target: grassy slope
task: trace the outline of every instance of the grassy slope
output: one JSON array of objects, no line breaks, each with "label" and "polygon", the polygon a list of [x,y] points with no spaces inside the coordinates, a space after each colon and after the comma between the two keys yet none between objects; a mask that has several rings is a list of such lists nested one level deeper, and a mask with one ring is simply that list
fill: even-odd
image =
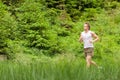
[{"label": "grassy slope", "polygon": [[[113,60],[117,61],[116,58],[117,57],[120,55],[120,45],[119,47],[120,41],[120,37],[119,39],[120,31],[119,33],[120,27],[119,28],[120,24],[120,20],[119,16],[120,12],[119,8],[118,8],[114,10],[104,11],[106,10],[101,10],[101,12],[95,16],[96,20],[97,21],[93,21],[89,22],[91,23],[91,30],[96,32],[95,33],[100,37],[100,41],[96,43],[95,44],[95,55],[94,59],[98,61],[101,61],[101,59],[110,59],[112,62]],[[78,41],[80,32],[84,31],[83,30],[83,25],[84,21],[80,21],[76,23],[74,23],[74,27],[70,36],[66,37],[62,37],[58,40],[62,41],[63,44],[64,42],[63,47],[66,49],[64,50],[69,52],[65,52],[65,56],[66,55],[68,55],[68,56],[72,54],[72,55],[77,56],[81,58],[85,57],[83,55],[83,44],[80,44]],[[47,59],[48,58],[49,60],[49,57],[45,56],[39,52],[39,50],[34,49],[30,49],[33,51],[29,51],[29,48],[27,53],[36,53],[34,54],[24,54],[24,52],[22,52],[22,49],[24,48],[20,48],[17,50],[21,50],[20,54],[16,54],[16,59],[14,60],[21,61],[21,63],[23,58],[23,61],[32,60],[43,58]],[[51,58],[53,59],[55,58],[60,56],[57,55],[53,57]],[[36,54],[40,56],[38,56],[34,55]],[[60,55],[64,55],[64,53],[62,54]]]}]

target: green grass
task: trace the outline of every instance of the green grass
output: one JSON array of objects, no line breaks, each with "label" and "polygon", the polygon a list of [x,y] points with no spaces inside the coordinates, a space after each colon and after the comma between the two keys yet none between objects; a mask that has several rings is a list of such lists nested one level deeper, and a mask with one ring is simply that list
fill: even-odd
[{"label": "green grass", "polygon": [[[57,57],[50,60],[49,59],[44,62],[42,60],[38,60],[28,63],[22,63],[8,61],[4,62],[0,62],[0,80],[119,80],[120,76],[120,65],[116,63],[113,59],[112,62],[108,58],[104,59],[101,59],[99,65],[103,66],[102,67],[102,69],[99,69],[93,66],[91,68],[87,69],[85,64],[85,60],[83,58],[79,57],[73,57],[73,58],[68,55],[64,55],[66,56]],[[99,62],[95,59],[95,60],[97,63]]]}]

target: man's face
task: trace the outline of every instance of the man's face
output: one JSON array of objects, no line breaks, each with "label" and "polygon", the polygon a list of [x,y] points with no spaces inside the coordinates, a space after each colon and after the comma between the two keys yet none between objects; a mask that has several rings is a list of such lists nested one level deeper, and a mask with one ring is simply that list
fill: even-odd
[{"label": "man's face", "polygon": [[84,28],[85,32],[86,30],[90,30],[88,28],[88,25],[86,24],[84,24]]}]

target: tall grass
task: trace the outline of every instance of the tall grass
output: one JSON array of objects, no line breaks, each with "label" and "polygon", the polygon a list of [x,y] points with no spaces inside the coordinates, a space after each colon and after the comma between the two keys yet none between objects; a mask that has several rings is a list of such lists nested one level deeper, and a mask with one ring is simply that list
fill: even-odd
[{"label": "tall grass", "polygon": [[39,61],[35,61],[28,64],[17,63],[7,62],[1,62],[0,65],[0,80],[119,80],[120,76],[120,65],[114,62],[109,61],[109,58],[108,60],[102,59],[100,65],[101,63],[102,69],[99,69],[93,66],[90,68],[89,69],[87,68],[86,67],[84,59],[82,59],[79,57],[77,57],[73,59],[67,59],[65,57],[61,59],[54,61],[56,60],[50,61],[48,60],[47,62]]}]

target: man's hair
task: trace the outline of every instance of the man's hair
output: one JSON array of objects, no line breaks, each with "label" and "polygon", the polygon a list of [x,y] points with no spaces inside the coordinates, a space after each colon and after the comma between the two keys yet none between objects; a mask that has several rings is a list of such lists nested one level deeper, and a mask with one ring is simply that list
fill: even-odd
[{"label": "man's hair", "polygon": [[85,22],[84,24],[87,24],[90,31],[90,26],[89,22]]}]

